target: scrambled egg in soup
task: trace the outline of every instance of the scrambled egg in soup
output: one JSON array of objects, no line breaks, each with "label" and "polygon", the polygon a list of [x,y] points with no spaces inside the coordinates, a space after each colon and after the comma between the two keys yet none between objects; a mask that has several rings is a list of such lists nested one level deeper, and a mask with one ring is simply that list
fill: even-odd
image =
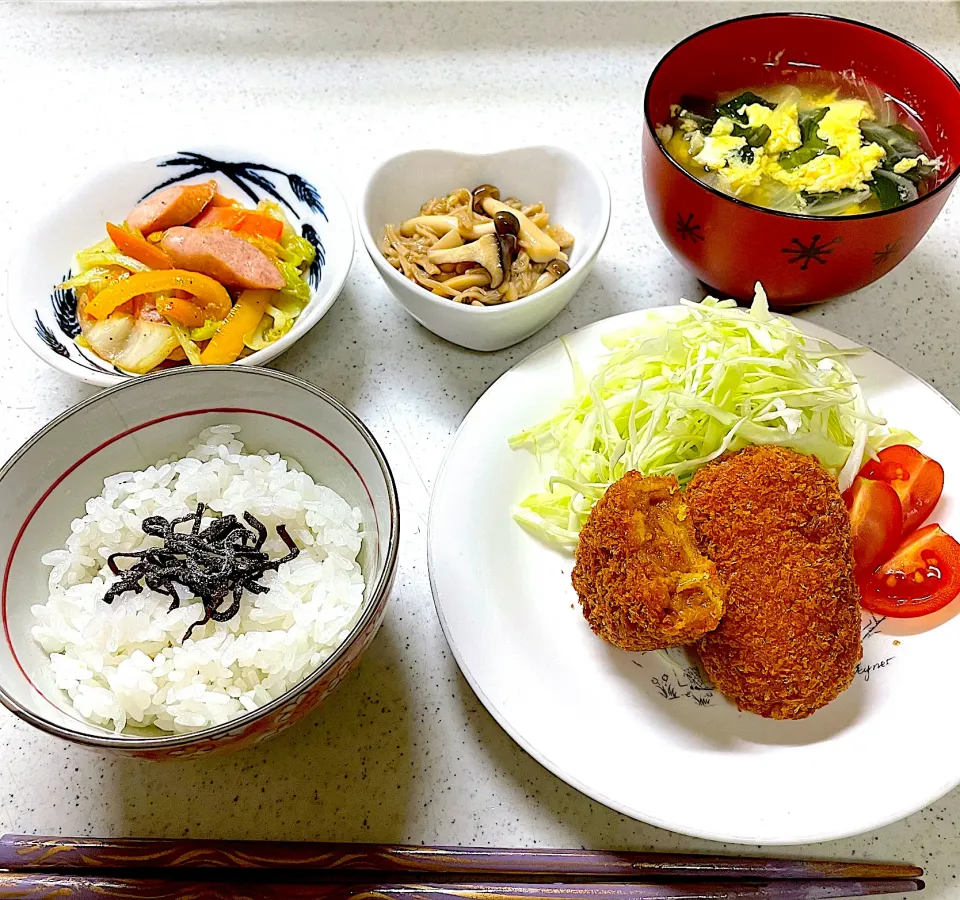
[{"label": "scrambled egg in soup", "polygon": [[919,134],[903,125],[880,125],[875,109],[863,99],[838,97],[836,93],[814,95],[790,88],[778,91],[779,103],[748,91],[702,115],[674,106],[672,125],[657,130],[668,152],[692,174],[723,191],[760,206],[815,215],[842,215],[893,207],[916,198],[939,164],[922,153]]}]

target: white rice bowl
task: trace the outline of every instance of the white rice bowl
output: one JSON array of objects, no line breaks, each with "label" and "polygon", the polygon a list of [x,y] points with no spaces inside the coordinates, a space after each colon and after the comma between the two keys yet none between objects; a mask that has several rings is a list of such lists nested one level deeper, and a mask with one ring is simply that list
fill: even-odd
[{"label": "white rice bowl", "polygon": [[[154,728],[173,733],[191,732],[228,721],[283,695],[323,663],[345,640],[363,611],[364,580],[357,559],[363,537],[362,514],[334,491],[313,481],[294,460],[273,453],[246,453],[235,425],[221,425],[203,431],[183,458],[160,461],[142,471],[121,473],[105,479],[103,494],[86,502],[86,515],[73,521],[65,545],[44,555],[41,562],[51,567],[48,601],[31,607],[36,621],[31,634],[50,659],[52,679],[82,718],[120,733],[125,727]],[[182,590],[180,607],[169,612],[170,598],[146,588],[139,594],[125,593],[108,605],[101,599],[117,577],[109,571],[108,555],[160,545],[160,539],[145,535],[140,526],[145,516],[158,515],[170,519],[194,513],[199,502],[207,505],[203,528],[218,514],[254,514],[269,530],[264,549],[273,560],[289,551],[275,528],[283,523],[301,551],[298,557],[259,578],[268,593],[243,595],[239,614],[224,623],[210,621],[183,641],[187,628],[205,615],[202,603]]]}]

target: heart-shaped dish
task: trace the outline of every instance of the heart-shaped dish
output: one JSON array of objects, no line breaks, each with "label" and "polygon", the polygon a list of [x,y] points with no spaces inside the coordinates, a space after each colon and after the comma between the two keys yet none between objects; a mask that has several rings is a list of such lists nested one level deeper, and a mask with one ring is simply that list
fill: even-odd
[{"label": "heart-shaped dish", "polygon": [[[567,306],[592,269],[610,222],[610,192],[604,175],[593,163],[566,149],[542,145],[486,154],[475,154],[436,149],[407,152],[386,160],[371,174],[359,204],[358,219],[363,244],[391,293],[420,324],[449,341],[474,350],[495,351],[519,342],[538,331]],[[529,203],[543,203],[552,221],[558,222],[576,238],[569,260],[570,271],[551,285],[529,296],[495,306],[473,306],[441,297],[404,276],[387,261],[380,247],[386,224],[402,222],[416,215],[424,203],[462,187],[469,189],[482,184],[495,184],[504,196],[513,195]]]}]

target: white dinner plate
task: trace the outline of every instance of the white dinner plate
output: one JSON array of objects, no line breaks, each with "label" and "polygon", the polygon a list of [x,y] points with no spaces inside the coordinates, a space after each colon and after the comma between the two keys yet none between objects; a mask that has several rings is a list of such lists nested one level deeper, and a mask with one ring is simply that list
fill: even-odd
[{"label": "white dinner plate", "polygon": [[[655,654],[624,653],[594,636],[584,619],[570,581],[573,556],[541,543],[512,520],[511,507],[542,485],[542,475],[532,454],[508,448],[507,437],[552,415],[573,390],[570,364],[558,340],[530,356],[496,381],[466,416],[445,459],[433,495],[428,536],[431,583],[443,630],[463,673],[487,709],[528,753],[573,787],[617,811],[667,829],[716,840],[763,844],[805,843],[849,836],[895,821],[933,802],[960,782],[954,666],[960,649],[960,600],[933,616],[910,620],[864,618],[864,654],[853,685],[835,701],[803,721],[774,721],[740,711],[689,668]],[[960,412],[929,385],[872,351],[850,360],[873,410],[922,439],[922,450],[946,466],[945,492],[931,519],[960,537]],[[640,310],[603,321],[567,336],[568,345],[589,373],[603,351],[600,336],[667,311]],[[805,333],[847,348],[856,345],[807,321],[794,320]]]}]

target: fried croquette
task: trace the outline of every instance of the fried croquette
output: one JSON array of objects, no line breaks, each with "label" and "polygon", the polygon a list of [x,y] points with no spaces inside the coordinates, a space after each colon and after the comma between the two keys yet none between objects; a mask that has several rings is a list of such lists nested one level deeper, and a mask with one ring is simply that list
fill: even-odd
[{"label": "fried croquette", "polygon": [[715,564],[727,591],[727,610],[718,628],[703,638],[698,647],[705,670],[719,690],[745,710],[776,719],[802,719],[830,702],[851,684],[861,653],[859,596],[854,577],[850,522],[836,482],[815,458],[775,446],[755,446],[740,451],[699,469],[684,493],[700,548]]},{"label": "fried croquette", "polygon": [[724,610],[724,591],[713,563],[699,552],[679,486],[675,477],[645,477],[633,470],[614,483],[595,506],[581,532],[572,577],[586,619],[596,635],[626,651],[652,650],[692,643],[717,626]]}]

